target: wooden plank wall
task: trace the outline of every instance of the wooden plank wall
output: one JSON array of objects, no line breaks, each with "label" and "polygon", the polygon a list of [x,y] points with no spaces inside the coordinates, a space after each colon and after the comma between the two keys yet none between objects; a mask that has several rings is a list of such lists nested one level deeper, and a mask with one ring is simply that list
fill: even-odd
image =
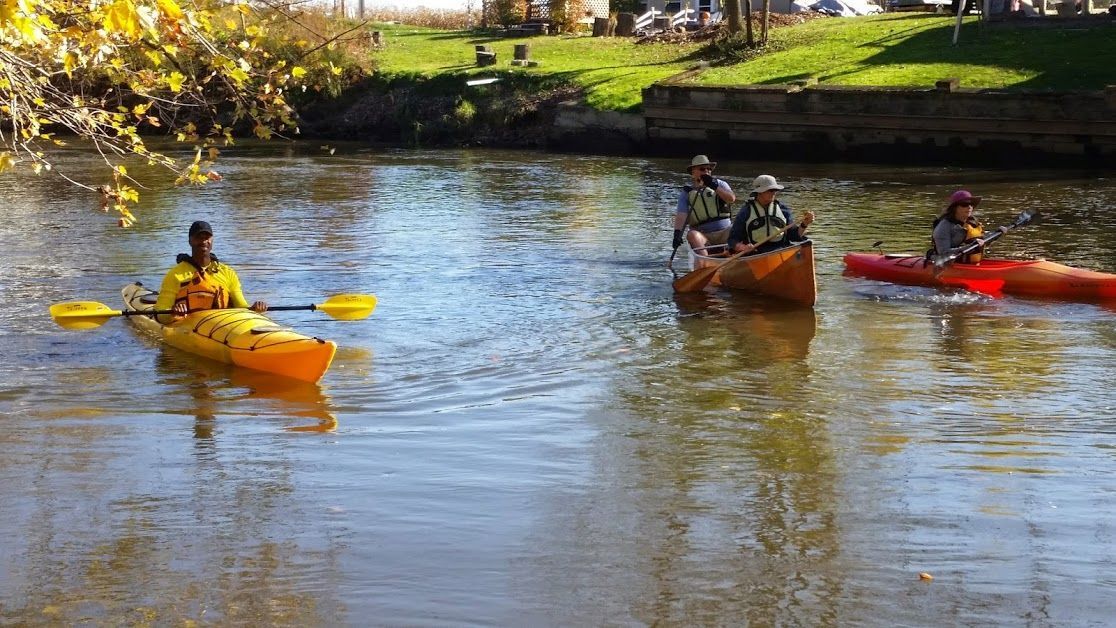
[{"label": "wooden plank wall", "polygon": [[1055,162],[1102,166],[1116,165],[1116,86],[1103,91],[1058,92],[1008,92],[957,88],[955,80],[946,80],[934,88],[873,88],[806,85],[711,87],[664,82],[643,90],[643,106],[649,151],[661,153],[747,151],[760,155],[809,160],[893,160],[927,162],[1005,164],[1037,164]]}]

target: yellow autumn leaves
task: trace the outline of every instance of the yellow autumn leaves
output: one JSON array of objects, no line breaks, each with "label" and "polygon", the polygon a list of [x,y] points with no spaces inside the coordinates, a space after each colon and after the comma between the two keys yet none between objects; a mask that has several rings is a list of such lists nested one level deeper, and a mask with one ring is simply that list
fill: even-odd
[{"label": "yellow autumn leaves", "polygon": [[[141,186],[129,173],[123,162],[133,160],[170,169],[174,184],[201,184],[222,178],[211,168],[217,156],[215,145],[232,143],[232,126],[242,124],[263,139],[294,126],[294,113],[284,96],[309,74],[304,61],[297,67],[268,49],[268,21],[290,18],[279,12],[261,14],[241,0],[229,4],[164,0],[0,0],[0,113],[10,125],[12,132],[0,134],[0,174],[23,166],[36,173],[55,170],[50,151],[64,143],[54,136],[63,129],[90,143],[104,158],[112,183],[76,182],[102,194],[102,209],[117,211],[121,226],[133,225],[137,217],[128,208],[138,203]],[[194,159],[184,166],[171,156],[149,151],[140,132],[157,128],[183,142],[195,143]],[[321,66],[320,72],[338,76],[340,68]]]},{"label": "yellow autumn leaves", "polygon": [[61,32],[69,37],[80,37],[86,34],[60,25],[73,21],[74,16],[86,13],[109,36],[121,36],[130,40],[136,40],[146,33],[159,39],[158,20],[174,23],[186,18],[186,14],[174,0],[156,0],[153,6],[138,4],[132,0],[115,0],[105,3],[94,3],[88,8],[74,3],[45,0],[0,0],[0,40],[10,44],[38,44],[49,40]]}]

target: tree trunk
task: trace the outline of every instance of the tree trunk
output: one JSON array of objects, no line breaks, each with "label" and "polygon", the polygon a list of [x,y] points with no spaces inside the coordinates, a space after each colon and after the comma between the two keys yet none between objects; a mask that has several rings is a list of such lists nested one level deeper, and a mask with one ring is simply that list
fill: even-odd
[{"label": "tree trunk", "polygon": [[[730,33],[737,33],[742,30],[740,4],[740,0],[727,0],[727,3],[722,5],[727,15],[728,25]],[[743,0],[748,3],[751,0]]]},{"label": "tree trunk", "polygon": [[633,35],[635,30],[635,15],[631,13],[621,13],[617,15],[617,21],[615,33],[617,36],[624,37],[629,37]]},{"label": "tree trunk", "polygon": [[750,48],[755,48],[755,43],[753,33],[751,16],[752,18],[751,4],[751,0],[743,0],[745,3],[745,12],[744,19],[746,27],[746,34],[747,46]]},{"label": "tree trunk", "polygon": [[768,31],[770,7],[770,0],[763,0],[762,6],[762,10],[761,41],[762,45],[766,45],[768,41]]}]

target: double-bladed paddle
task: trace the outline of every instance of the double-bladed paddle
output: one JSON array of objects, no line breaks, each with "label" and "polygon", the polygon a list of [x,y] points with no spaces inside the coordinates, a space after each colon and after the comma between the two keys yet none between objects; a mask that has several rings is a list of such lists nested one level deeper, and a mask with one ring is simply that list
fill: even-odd
[{"label": "double-bladed paddle", "polygon": [[954,253],[940,257],[934,261],[935,270],[935,274],[939,273],[949,264],[957,259],[975,251],[1001,237],[1010,230],[1030,224],[1037,224],[1041,219],[1041,213],[1037,211],[1028,211],[1021,212],[1014,222],[1006,226],[1006,230],[998,230],[987,237],[983,238],[983,242],[979,244],[975,242]]},{"label": "double-bladed paddle", "polygon": [[[720,269],[729,263],[745,254],[746,252],[739,252],[725,259],[724,263],[705,267],[694,270],[675,280],[672,285],[675,292],[684,293],[700,291],[706,287]],[[790,229],[800,226],[801,222],[790,224],[776,232],[771,234],[755,244],[753,249],[747,253],[753,252],[762,245],[778,238]]]},{"label": "double-bladed paddle", "polygon": [[[102,303],[90,301],[82,301],[55,304],[50,307],[50,314],[53,320],[63,328],[77,330],[99,327],[112,318],[122,316],[151,316],[176,314],[173,310],[127,311],[113,310]],[[267,311],[322,311],[337,320],[358,320],[368,317],[376,307],[377,299],[374,295],[352,294],[342,294],[332,296],[322,303],[298,306],[281,306],[269,307]]]}]

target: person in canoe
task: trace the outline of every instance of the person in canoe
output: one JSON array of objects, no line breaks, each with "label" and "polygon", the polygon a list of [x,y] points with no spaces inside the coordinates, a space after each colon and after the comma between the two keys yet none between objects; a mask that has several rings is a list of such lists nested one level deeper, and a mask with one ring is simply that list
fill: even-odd
[{"label": "person in canoe", "polygon": [[[805,212],[801,222],[795,226],[792,210],[775,198],[783,188],[773,176],[765,174],[755,178],[749,199],[741,209],[733,222],[728,239],[728,246],[732,253],[762,253],[778,249],[806,239],[805,232],[816,216],[812,211]],[[780,236],[764,243],[757,249],[755,245],[789,226],[793,225]]]},{"label": "person in canoe", "polygon": [[191,254],[178,254],[177,263],[164,277],[154,310],[174,310],[174,316],[162,315],[158,317],[160,322],[166,324],[190,312],[199,310],[229,308],[248,308],[257,312],[267,311],[267,303],[258,300],[250,306],[244,297],[239,279],[235,270],[219,261],[212,253],[213,231],[209,223],[204,221],[195,221],[189,228],[188,236]]},{"label": "person in canoe", "polygon": [[[949,205],[933,223],[932,246],[927,255],[927,259],[931,260],[957,253],[966,247],[975,243],[980,247],[974,251],[956,259],[954,263],[977,264],[982,259],[984,240],[984,228],[974,215],[975,208],[981,201],[981,197],[972,195],[968,190],[957,190],[949,197]],[[1008,227],[1000,227],[1000,231],[1007,232]]]},{"label": "person in canoe", "polygon": [[713,177],[712,173],[717,164],[704,155],[696,155],[689,166],[690,182],[682,188],[678,198],[674,221],[674,232],[672,244],[675,251],[682,245],[684,228],[690,226],[686,238],[693,250],[702,254],[708,254],[705,249],[718,245],[723,249],[728,237],[732,216],[730,206],[737,198],[729,185],[724,181]]}]

